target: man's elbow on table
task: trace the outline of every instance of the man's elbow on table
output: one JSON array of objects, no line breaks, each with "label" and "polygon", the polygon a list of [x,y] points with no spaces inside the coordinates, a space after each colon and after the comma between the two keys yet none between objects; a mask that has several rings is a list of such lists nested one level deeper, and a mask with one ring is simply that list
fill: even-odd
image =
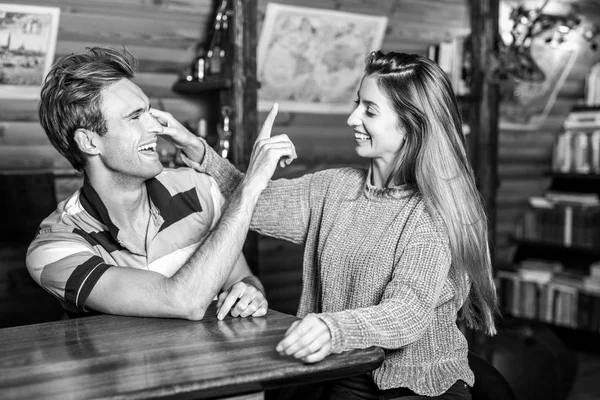
[{"label": "man's elbow on table", "polygon": [[203,318],[207,309],[214,298],[214,293],[206,288],[194,285],[188,280],[174,277],[169,278],[155,272],[125,268],[111,268],[102,275],[93,288],[86,302],[86,308],[109,314],[133,316],[178,318],[196,321]]}]

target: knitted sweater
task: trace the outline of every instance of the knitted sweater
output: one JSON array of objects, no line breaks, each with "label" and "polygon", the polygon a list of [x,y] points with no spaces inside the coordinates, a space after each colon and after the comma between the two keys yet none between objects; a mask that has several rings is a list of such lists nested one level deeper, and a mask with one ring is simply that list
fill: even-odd
[{"label": "knitted sweater", "polygon": [[[303,286],[298,312],[301,317],[313,312],[326,323],[331,332],[333,353],[376,346],[384,348],[385,358],[381,366],[371,373],[379,389],[406,387],[421,395],[432,396],[440,395],[459,379],[472,386],[475,378],[467,362],[467,341],[456,325],[457,313],[465,298],[459,295],[457,274],[451,264],[449,240],[441,218],[427,211],[421,195],[404,187],[381,189],[371,185],[368,171],[348,168],[321,171],[291,180],[283,179],[273,180],[258,200],[250,228],[262,234],[304,245],[303,272]],[[244,176],[208,147],[202,164],[193,167],[214,177],[227,199]]]}]

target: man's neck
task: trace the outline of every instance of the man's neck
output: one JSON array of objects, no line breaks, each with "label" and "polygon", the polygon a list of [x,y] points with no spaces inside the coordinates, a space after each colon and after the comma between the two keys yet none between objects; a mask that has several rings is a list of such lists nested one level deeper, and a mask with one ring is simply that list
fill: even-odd
[{"label": "man's neck", "polygon": [[91,171],[86,171],[86,175],[90,183],[101,199],[108,211],[111,219],[114,224],[121,229],[127,229],[132,227],[137,219],[145,219],[149,212],[148,203],[148,196],[145,181],[141,180],[134,180],[122,179],[91,173]]}]

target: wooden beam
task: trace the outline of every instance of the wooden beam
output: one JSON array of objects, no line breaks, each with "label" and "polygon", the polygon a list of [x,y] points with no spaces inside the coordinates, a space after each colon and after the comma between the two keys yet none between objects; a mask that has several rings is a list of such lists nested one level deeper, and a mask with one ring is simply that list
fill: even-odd
[{"label": "wooden beam", "polygon": [[[239,170],[246,170],[254,141],[257,135],[257,84],[256,57],[257,37],[256,33],[257,15],[257,7],[256,0],[233,0],[233,63],[235,67],[233,71],[233,85],[231,103],[233,107],[233,119],[232,160]],[[255,274],[259,274],[258,255],[258,234],[249,231],[243,251],[250,268]]]},{"label": "wooden beam", "polygon": [[257,44],[256,25],[257,21],[256,12],[257,8],[256,0],[233,0],[234,22],[233,37],[234,35],[233,63],[236,67],[233,72],[233,96],[232,103],[234,107],[234,120],[233,161],[239,169],[245,170],[249,160],[253,144],[257,134],[257,115],[256,50]]},{"label": "wooden beam", "polygon": [[489,222],[489,231],[493,250],[496,228],[496,194],[499,183],[497,167],[498,161],[498,129],[499,91],[497,85],[492,82],[492,72],[489,66],[493,65],[493,55],[497,47],[499,10],[499,0],[469,0],[473,50],[473,86],[474,94],[482,100],[472,108],[471,127],[474,144],[472,156],[473,165],[478,186],[484,200],[486,212]]}]

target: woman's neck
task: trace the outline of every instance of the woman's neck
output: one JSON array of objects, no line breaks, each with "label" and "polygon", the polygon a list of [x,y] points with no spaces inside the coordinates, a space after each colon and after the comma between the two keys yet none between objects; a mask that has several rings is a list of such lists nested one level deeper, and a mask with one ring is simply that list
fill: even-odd
[{"label": "woman's neck", "polygon": [[381,159],[371,159],[371,184],[378,188],[382,188],[386,187],[386,184],[393,171],[393,166]]}]

